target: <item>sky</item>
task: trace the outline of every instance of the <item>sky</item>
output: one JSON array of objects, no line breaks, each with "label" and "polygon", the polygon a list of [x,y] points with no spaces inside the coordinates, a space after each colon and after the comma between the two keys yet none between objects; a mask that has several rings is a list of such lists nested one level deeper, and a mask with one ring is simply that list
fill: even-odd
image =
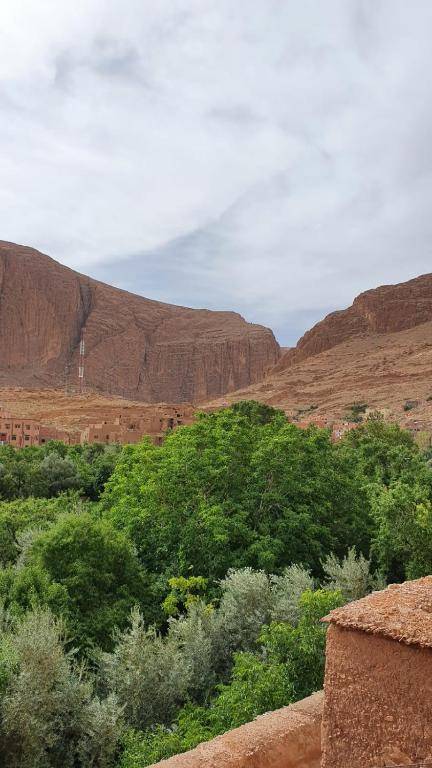
[{"label": "sky", "polygon": [[432,270],[432,2],[425,0],[129,0],[2,0],[0,7],[0,239],[34,246],[72,268],[148,297],[187,306],[237,310],[248,320],[270,326],[282,345],[293,345],[304,331],[329,312],[349,305],[359,292],[381,284],[402,281]]}]

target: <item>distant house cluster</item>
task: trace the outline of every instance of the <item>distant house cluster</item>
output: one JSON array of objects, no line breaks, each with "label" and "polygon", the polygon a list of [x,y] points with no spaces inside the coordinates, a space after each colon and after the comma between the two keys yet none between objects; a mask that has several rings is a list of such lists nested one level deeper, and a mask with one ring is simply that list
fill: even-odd
[{"label": "distant house cluster", "polygon": [[190,409],[186,410],[168,406],[163,409],[151,409],[137,417],[133,417],[128,414],[121,414],[111,420],[106,419],[98,423],[89,424],[81,433],[81,443],[132,444],[139,442],[146,435],[151,437],[156,444],[160,444],[168,431],[183,425],[192,423],[193,418]]},{"label": "distant house cluster", "polygon": [[[305,429],[312,425],[322,429],[326,428],[331,431],[331,437],[333,442],[339,441],[348,432],[359,427],[361,422],[341,421],[335,421],[325,416],[314,416],[312,415],[300,421],[295,420],[294,423],[300,428]],[[430,421],[418,419],[407,421],[403,424],[403,428],[410,432],[421,448],[425,449],[432,446],[432,426]],[[386,418],[389,418],[390,412],[381,414]]]},{"label": "distant house cluster", "polygon": [[20,448],[32,446],[39,446],[44,444],[51,440],[60,440],[68,444],[80,443],[80,437],[79,433],[72,433],[50,426],[41,424],[38,420],[16,416],[4,410],[0,409],[0,445],[10,445],[16,448]]},{"label": "distant house cluster", "polygon": [[337,442],[339,440],[348,432],[358,427],[360,423],[347,421],[335,421],[330,419],[325,416],[311,416],[300,421],[296,421],[295,424],[300,428],[305,429],[312,425],[313,425],[321,429],[329,429],[331,432],[331,437],[333,442]]},{"label": "distant house cluster", "polygon": [[146,435],[150,436],[156,444],[160,444],[168,431],[184,424],[190,424],[193,419],[191,407],[184,409],[171,406],[163,406],[153,409],[148,409],[137,417],[123,412],[110,419],[104,419],[97,423],[91,423],[82,430],[75,430],[69,431],[43,424],[36,419],[17,416],[5,410],[0,408],[0,445],[10,445],[16,448],[43,445],[51,440],[59,440],[68,445],[101,443],[108,444],[133,444],[139,442]]}]

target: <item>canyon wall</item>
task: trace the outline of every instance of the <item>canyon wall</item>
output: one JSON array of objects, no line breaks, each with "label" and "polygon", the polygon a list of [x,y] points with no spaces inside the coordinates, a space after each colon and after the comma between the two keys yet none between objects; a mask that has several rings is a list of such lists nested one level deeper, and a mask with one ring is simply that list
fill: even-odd
[{"label": "canyon wall", "polygon": [[267,370],[277,362],[281,351],[270,329],[248,323],[237,313],[189,309],[147,299],[107,285],[75,272],[33,249],[0,241],[0,386],[53,387],[78,384],[77,375],[80,337],[85,332],[85,384],[90,389],[148,402],[197,402],[262,380]]}]

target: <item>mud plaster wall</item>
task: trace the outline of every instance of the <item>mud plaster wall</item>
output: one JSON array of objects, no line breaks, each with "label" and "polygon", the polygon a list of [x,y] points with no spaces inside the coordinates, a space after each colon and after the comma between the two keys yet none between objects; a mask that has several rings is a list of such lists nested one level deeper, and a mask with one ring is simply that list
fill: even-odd
[{"label": "mud plaster wall", "polygon": [[432,651],[363,632],[344,629],[331,624],[327,636],[325,686],[322,741],[323,751],[322,768],[365,768],[393,763],[405,764],[432,756]]},{"label": "mud plaster wall", "polygon": [[323,697],[320,692],[293,705],[259,717],[254,721],[203,744],[193,750],[161,762],[157,764],[158,768],[320,768],[321,748],[321,722]]}]

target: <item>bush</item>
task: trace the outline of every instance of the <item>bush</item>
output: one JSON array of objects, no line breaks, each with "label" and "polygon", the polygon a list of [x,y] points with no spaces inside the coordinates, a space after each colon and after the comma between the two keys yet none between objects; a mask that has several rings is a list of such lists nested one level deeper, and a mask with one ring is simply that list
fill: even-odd
[{"label": "bush", "polygon": [[385,583],[376,574],[372,574],[370,569],[371,561],[366,559],[361,553],[357,555],[355,547],[352,547],[341,561],[332,554],[325,559],[322,564],[324,574],[326,578],[325,585],[326,589],[340,592],[345,602],[357,600],[363,597],[374,589],[385,588]]},{"label": "bush", "polygon": [[418,401],[414,400],[407,400],[404,405],[403,408],[404,411],[407,412],[414,409],[414,408],[418,406]]},{"label": "bush", "polygon": [[270,621],[272,597],[269,577],[262,571],[254,571],[250,568],[235,570],[230,570],[224,580],[220,583],[222,595],[217,615],[217,625],[224,647],[224,655],[230,654],[233,650],[252,650],[256,648],[256,644],[262,625]]},{"label": "bush", "polygon": [[[217,654],[218,646],[218,633],[219,629],[216,622],[216,614],[212,606],[208,606],[201,600],[190,604],[186,614],[176,619],[171,619],[169,623],[168,640],[181,652],[182,662],[187,670],[188,686],[188,693],[194,701],[201,703],[206,702],[216,682],[216,669],[218,662]],[[224,659],[225,664],[228,659]]]},{"label": "bush", "polygon": [[62,516],[47,530],[38,535],[26,556],[26,564],[22,567],[4,572],[0,578],[0,591],[15,611],[26,610],[34,604],[47,605],[55,612],[64,614],[71,634],[82,650],[98,645],[104,649],[111,649],[113,642],[112,637],[115,627],[124,628],[127,624],[132,606],[137,603],[143,607],[148,606],[148,591],[144,575],[131,545],[124,535],[112,528],[108,521],[98,520],[85,511],[81,514]]},{"label": "bush", "polygon": [[272,576],[272,588],[273,604],[271,612],[271,619],[276,622],[288,622],[289,624],[296,625],[300,617],[300,606],[299,602],[302,594],[307,591],[313,590],[314,586],[314,580],[309,570],[300,565],[292,565],[285,569],[282,576]]},{"label": "bush", "polygon": [[112,697],[102,702],[93,697],[91,684],[83,681],[79,672],[74,666],[72,654],[64,651],[64,631],[62,623],[45,610],[27,614],[18,625],[15,633],[1,636],[1,655],[4,681],[5,671],[7,680],[3,684],[1,739],[1,753],[9,768],[68,768],[97,766],[104,768],[113,765],[122,728],[119,708]]},{"label": "bush", "polygon": [[185,702],[191,677],[191,672],[173,638],[164,638],[152,628],[146,629],[142,615],[135,609],[132,614],[131,627],[120,636],[113,653],[103,655],[101,662],[101,676],[107,690],[114,692],[124,711],[128,723],[134,727],[143,729],[156,723],[171,723],[179,706]]}]

